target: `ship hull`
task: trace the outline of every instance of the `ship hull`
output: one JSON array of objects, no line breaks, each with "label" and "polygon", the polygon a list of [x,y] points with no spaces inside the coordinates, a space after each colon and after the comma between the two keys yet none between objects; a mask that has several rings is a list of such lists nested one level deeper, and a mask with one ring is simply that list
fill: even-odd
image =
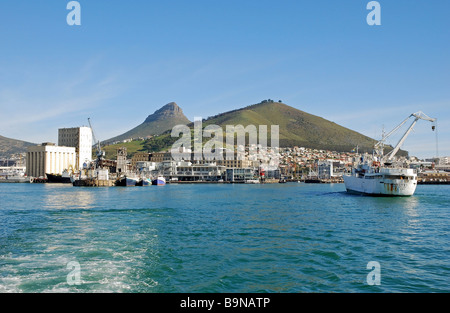
[{"label": "ship hull", "polygon": [[68,184],[72,184],[72,180],[70,176],[66,176],[50,174],[46,174],[48,182],[49,183],[59,183]]},{"label": "ship hull", "polygon": [[322,182],[318,179],[307,179],[306,178],[305,183],[312,184],[319,184]]},{"label": "ship hull", "polygon": [[123,177],[116,182],[116,186],[131,187],[136,186],[137,182],[137,179],[129,177]]},{"label": "ship hull", "polygon": [[153,180],[152,183],[152,185],[162,186],[166,184],[166,182],[164,178],[159,178],[158,176],[158,178]]},{"label": "ship hull", "polygon": [[0,179],[0,183],[30,183],[30,179],[26,177],[9,177],[5,179]]},{"label": "ship hull", "polygon": [[376,196],[406,197],[414,195],[417,185],[417,181],[415,180],[392,179],[378,178],[373,178],[349,176],[344,176],[344,181],[346,188],[349,193]]}]

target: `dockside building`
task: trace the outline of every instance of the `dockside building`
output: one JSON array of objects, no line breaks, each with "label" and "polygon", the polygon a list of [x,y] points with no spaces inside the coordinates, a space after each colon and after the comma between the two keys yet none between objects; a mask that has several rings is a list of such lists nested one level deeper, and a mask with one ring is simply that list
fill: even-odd
[{"label": "dockside building", "polygon": [[45,177],[46,174],[62,174],[63,171],[74,167],[76,163],[76,152],[74,147],[65,147],[57,146],[52,143],[44,143],[41,145],[29,147],[27,151],[26,166],[26,175],[30,177]]},{"label": "dockside building", "polygon": [[83,164],[87,164],[92,161],[92,152],[93,140],[92,131],[90,127],[75,127],[73,128],[62,128],[58,130],[58,146],[73,147],[76,149],[76,157],[77,159],[74,165],[74,169],[78,170],[83,168]]}]

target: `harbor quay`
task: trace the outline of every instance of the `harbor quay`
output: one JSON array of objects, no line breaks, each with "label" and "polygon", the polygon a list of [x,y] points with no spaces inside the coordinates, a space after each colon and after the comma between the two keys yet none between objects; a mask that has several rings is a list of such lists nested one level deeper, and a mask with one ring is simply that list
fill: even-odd
[{"label": "harbor quay", "polygon": [[[2,160],[0,165],[0,183],[49,183],[62,182],[71,183],[75,186],[110,187],[116,185],[117,178],[124,175],[137,178],[154,178],[158,176],[164,177],[167,183],[191,184],[202,183],[269,183],[292,182],[319,183],[342,183],[342,177],[352,166],[360,155],[354,152],[340,152],[299,147],[279,148],[279,163],[277,167],[261,166],[261,160],[249,157],[248,148],[244,149],[245,153],[239,158],[236,152],[233,158],[194,160],[194,154],[190,153],[192,160],[182,161],[174,161],[170,151],[149,153],[143,152],[134,153],[131,157],[127,157],[126,148],[119,149],[117,160],[102,159],[98,161],[97,165],[104,170],[102,180],[95,176],[99,174],[93,170],[96,161],[84,160],[84,167],[77,172],[67,159],[79,162],[79,158],[73,150],[65,148],[59,150],[55,144],[45,143],[31,149],[27,153],[8,160]],[[438,164],[430,161],[421,161],[415,158],[403,159],[412,168],[418,169],[418,184],[450,184],[450,179],[447,158],[443,158]],[[49,181],[48,173],[57,177],[59,181]]]},{"label": "harbor quay", "polygon": [[[271,142],[271,147],[267,147],[267,127],[259,127],[259,134],[256,128],[233,128],[237,135],[238,140],[236,145],[232,145],[227,132],[227,146],[206,143],[204,147],[194,140],[194,150],[190,149],[190,140],[179,140],[170,150],[155,152],[134,152],[129,155],[125,146],[117,147],[115,159],[107,159],[104,152],[95,137],[91,127],[62,128],[58,130],[58,144],[47,142],[28,148],[27,152],[0,161],[0,182],[19,183],[64,183],[89,187],[132,186],[145,186],[155,184],[163,185],[167,183],[275,183],[295,182],[316,183],[343,183],[343,176],[351,171],[362,155],[357,149],[350,152],[344,152],[315,149],[297,146],[280,148],[276,140]],[[428,160],[420,160],[414,157],[401,156],[399,160],[406,167],[415,169],[418,173],[418,184],[450,184],[450,166],[448,157]],[[185,128],[174,128],[176,136],[182,133],[190,134]],[[245,143],[245,132],[253,129],[253,137],[249,135],[249,141]],[[201,120],[196,122],[196,129],[201,133]],[[272,125],[272,136],[276,135],[278,129]],[[258,136],[263,138],[262,143],[256,144]]]}]

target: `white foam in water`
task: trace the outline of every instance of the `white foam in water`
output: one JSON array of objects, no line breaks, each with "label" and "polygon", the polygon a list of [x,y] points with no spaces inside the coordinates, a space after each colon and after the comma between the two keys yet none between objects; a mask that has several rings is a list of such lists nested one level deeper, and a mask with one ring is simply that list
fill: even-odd
[{"label": "white foam in water", "polygon": [[95,262],[89,262],[82,267],[82,276],[84,272],[87,280],[82,282],[82,286],[84,284],[90,285],[89,290],[97,292],[123,292],[128,291],[132,288],[127,282],[129,276],[130,266],[120,261],[103,260]]},{"label": "white foam in water", "polygon": [[21,278],[17,276],[8,275],[7,277],[3,277],[1,280],[0,289],[0,293],[19,293],[23,291],[19,287],[21,283]]},{"label": "white foam in water", "polygon": [[[66,267],[71,260],[67,257],[63,256],[58,256],[54,258],[47,258],[46,255],[37,255],[14,258],[8,258],[8,262],[16,263],[2,266],[2,273],[7,275],[1,278],[0,289],[0,293],[40,292],[49,293],[88,292],[96,292],[117,293],[130,291],[132,287],[129,282],[132,277],[130,278],[130,270],[132,270],[132,261],[126,260],[112,261],[114,260],[99,260],[86,262],[80,264],[81,269],[80,273],[81,279],[80,285],[70,286],[67,282],[66,278],[70,271]],[[6,261],[4,257],[2,261]]]}]

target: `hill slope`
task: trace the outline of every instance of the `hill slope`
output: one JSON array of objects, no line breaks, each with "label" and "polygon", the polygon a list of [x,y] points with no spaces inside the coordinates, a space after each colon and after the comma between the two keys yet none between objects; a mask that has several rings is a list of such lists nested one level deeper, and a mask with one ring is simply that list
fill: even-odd
[{"label": "hill slope", "polygon": [[13,154],[26,152],[28,147],[31,146],[35,145],[35,144],[19,140],[7,138],[2,136],[0,136],[0,157],[8,157]]},{"label": "hill slope", "polygon": [[264,102],[253,105],[237,110],[217,115],[205,121],[202,125],[217,124],[225,129],[225,125],[267,125],[268,127],[268,140],[270,140],[270,125],[279,125],[279,131],[280,147],[284,147],[301,146],[309,148],[343,151],[350,151],[358,145],[361,151],[372,151],[375,140],[325,119],[302,111],[289,106],[283,103],[275,102]]},{"label": "hill slope", "polygon": [[164,132],[173,128],[173,126],[181,124],[185,125],[190,123],[190,122],[183,113],[182,109],[174,102],[170,102],[172,103],[167,104],[152,114],[148,116],[144,122],[138,126],[125,133],[110,139],[103,141],[103,143],[111,143],[116,141],[120,141],[133,138],[144,138],[148,136],[160,135]]},{"label": "hill slope", "polygon": [[[279,140],[280,147],[302,146],[302,147],[319,149],[341,151],[350,151],[358,145],[360,152],[372,152],[375,140],[325,119],[299,110],[282,103],[267,101],[263,102],[240,109],[223,113],[209,118],[203,121],[203,127],[213,124],[221,126],[225,133],[226,125],[242,125],[245,127],[249,125],[268,125],[268,133],[267,135],[269,147],[270,145],[270,125],[279,125]],[[148,151],[157,151],[170,149],[171,145],[179,138],[170,138],[170,131],[147,141],[146,146]],[[193,123],[188,125],[193,129]]]}]

